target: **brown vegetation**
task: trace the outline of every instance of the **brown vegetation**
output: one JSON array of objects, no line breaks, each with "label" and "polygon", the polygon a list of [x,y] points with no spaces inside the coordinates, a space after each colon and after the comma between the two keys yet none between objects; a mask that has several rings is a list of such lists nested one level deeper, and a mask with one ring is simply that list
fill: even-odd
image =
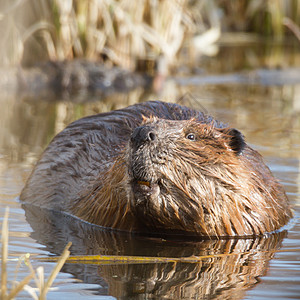
[{"label": "brown vegetation", "polygon": [[7,0],[0,5],[0,22],[1,26],[0,55],[2,65],[19,64],[23,59],[23,63],[31,63],[39,59],[63,60],[83,57],[93,60],[101,60],[133,70],[139,60],[156,60],[163,55],[170,65],[178,63],[178,54],[185,46],[191,51],[202,51],[206,53],[213,53],[208,49],[220,36],[220,32],[253,32],[278,39],[291,32],[284,26],[293,22],[293,28],[297,29],[300,12],[300,6],[297,0],[263,1],[259,0],[227,1],[218,0],[214,1],[206,0],[198,1],[176,0],[135,1],[134,6],[131,0],[80,1],[76,0],[66,2],[57,0],[21,1],[12,2]]}]

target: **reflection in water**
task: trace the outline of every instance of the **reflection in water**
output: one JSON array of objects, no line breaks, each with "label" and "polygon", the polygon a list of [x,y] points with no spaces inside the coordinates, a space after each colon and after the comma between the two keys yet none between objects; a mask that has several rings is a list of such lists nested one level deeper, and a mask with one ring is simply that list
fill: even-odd
[{"label": "reflection in water", "polygon": [[98,254],[115,255],[132,255],[166,257],[182,257],[211,255],[212,257],[206,258],[196,263],[173,262],[169,263],[127,264],[66,264],[62,270],[72,274],[77,278],[85,282],[101,284],[103,288],[95,291],[99,294],[108,294],[119,298],[142,299],[155,297],[173,299],[242,299],[246,291],[258,282],[257,277],[265,275],[269,260],[274,256],[274,251],[280,247],[285,232],[274,234],[270,236],[252,239],[239,239],[188,241],[164,240],[102,230],[97,227],[86,224],[73,218],[27,205],[23,205],[26,214],[26,218],[33,230],[32,236],[39,243],[44,244],[50,252],[60,254],[68,241],[72,241],[71,255],[94,255]]}]

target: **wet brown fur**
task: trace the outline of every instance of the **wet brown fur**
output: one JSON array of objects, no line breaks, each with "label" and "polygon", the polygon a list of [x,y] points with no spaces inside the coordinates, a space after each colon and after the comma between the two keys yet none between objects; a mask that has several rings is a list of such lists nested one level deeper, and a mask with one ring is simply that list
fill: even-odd
[{"label": "wet brown fur", "polygon": [[[156,136],[155,141],[142,143],[135,149],[129,135],[119,140],[120,149],[113,157],[108,167],[99,172],[98,178],[81,193],[80,197],[67,202],[63,210],[91,223],[107,227],[134,232],[183,233],[204,236],[248,236],[259,235],[276,230],[285,225],[292,214],[284,190],[264,164],[260,155],[248,146],[240,144],[243,138],[232,129],[221,125],[211,118],[199,120],[199,115],[191,113],[183,119],[166,117],[147,111],[142,111],[136,124],[128,123],[130,135],[137,127],[144,128],[150,127]],[[187,138],[190,132],[198,138],[192,141]],[[147,182],[151,188],[141,186],[140,182]],[[165,104],[159,102],[158,109]]]},{"label": "wet brown fur", "polygon": [[[186,128],[193,127],[193,132],[197,133],[201,138],[199,142],[188,142],[184,136],[176,141],[173,157],[160,170],[163,177],[168,178],[169,182],[165,184],[168,192],[170,202],[160,203],[155,199],[150,203],[145,204],[147,208],[140,219],[136,218],[134,203],[130,200],[132,192],[129,187],[132,179],[128,167],[130,145],[121,154],[112,168],[104,177],[103,185],[99,187],[88,197],[82,199],[74,212],[79,217],[93,223],[107,227],[118,228],[131,231],[147,231],[156,230],[182,232],[186,231],[193,234],[212,236],[231,236],[258,235],[278,229],[287,222],[290,216],[285,196],[282,189],[266,168],[263,174],[256,173],[251,162],[235,154],[230,147],[230,135],[226,134],[229,128],[217,129],[211,124],[200,124],[194,120],[186,122]],[[144,120],[144,124],[158,122],[154,117],[148,120]],[[181,193],[181,197],[172,197],[172,192],[175,188],[177,194]],[[255,152],[251,149],[246,149],[249,154]],[[259,154],[254,154],[260,159]],[[277,197],[281,197],[280,202]]]}]

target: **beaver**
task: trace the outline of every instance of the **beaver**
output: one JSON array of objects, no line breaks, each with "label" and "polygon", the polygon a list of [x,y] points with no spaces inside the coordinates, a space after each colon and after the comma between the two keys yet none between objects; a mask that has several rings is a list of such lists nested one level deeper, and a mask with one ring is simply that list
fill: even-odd
[{"label": "beaver", "polygon": [[86,117],[73,122],[55,137],[46,149],[32,172],[20,196],[21,201],[47,209],[63,212],[90,223],[108,228],[136,233],[179,234],[206,237],[255,236],[275,231],[287,223],[292,214],[285,191],[264,163],[261,155],[247,144],[241,132],[223,123],[204,113],[178,104],[150,101],[122,109]]}]

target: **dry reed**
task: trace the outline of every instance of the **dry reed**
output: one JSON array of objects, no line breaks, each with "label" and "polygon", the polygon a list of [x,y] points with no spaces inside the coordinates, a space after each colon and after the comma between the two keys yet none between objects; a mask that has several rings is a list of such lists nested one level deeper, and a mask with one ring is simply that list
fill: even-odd
[{"label": "dry reed", "polygon": [[285,26],[283,18],[287,18],[296,23],[300,18],[300,5],[298,0],[265,0],[238,1],[204,0],[195,1],[181,0],[146,0],[142,1],[120,0],[71,0],[67,1],[53,0],[21,0],[13,2],[4,0],[0,6],[0,33],[2,37],[0,41],[0,55],[2,64],[15,64],[31,56],[31,61],[36,59],[35,51],[43,51],[43,57],[55,60],[72,59],[76,57],[83,57],[93,60],[102,60],[130,69],[135,69],[137,60],[150,58],[155,60],[162,55],[166,58],[170,65],[178,63],[178,53],[185,47],[195,47],[194,39],[203,36],[200,40],[200,50],[204,52],[215,53],[207,50],[219,37],[220,32],[216,30],[254,32],[279,38],[290,32]]},{"label": "dry reed", "polygon": [[[7,207],[5,214],[2,225],[1,242],[2,246],[1,251],[1,286],[0,295],[2,300],[7,300],[14,299],[21,291],[25,290],[31,295],[33,299],[40,300],[44,300],[52,285],[54,280],[64,264],[70,254],[69,250],[71,243],[67,245],[62,254],[58,259],[56,264],[49,277],[46,281],[44,275],[44,269],[41,265],[35,271],[31,264],[29,259],[30,255],[28,254],[24,255],[20,257],[16,268],[15,277],[11,285],[12,286],[10,290],[8,289],[9,283],[7,279],[8,246],[9,231],[8,228],[8,220],[9,210]],[[20,266],[23,261],[27,265],[29,269],[29,273],[24,279],[19,282],[16,281],[16,277]],[[34,288],[28,285],[33,278],[38,288]],[[35,291],[38,290],[38,293]]]}]

